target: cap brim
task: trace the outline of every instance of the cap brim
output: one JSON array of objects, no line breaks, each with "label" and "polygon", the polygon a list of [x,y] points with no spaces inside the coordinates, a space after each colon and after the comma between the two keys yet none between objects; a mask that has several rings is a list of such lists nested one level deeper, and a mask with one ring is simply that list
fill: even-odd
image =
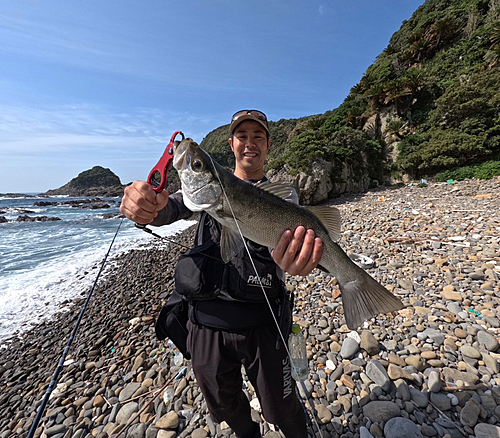
[{"label": "cap brim", "polygon": [[239,117],[233,122],[232,122],[230,126],[230,131],[232,135],[234,131],[238,125],[245,121],[250,120],[254,121],[260,124],[265,130],[269,135],[269,130],[267,125],[261,120],[251,114],[244,114]]}]

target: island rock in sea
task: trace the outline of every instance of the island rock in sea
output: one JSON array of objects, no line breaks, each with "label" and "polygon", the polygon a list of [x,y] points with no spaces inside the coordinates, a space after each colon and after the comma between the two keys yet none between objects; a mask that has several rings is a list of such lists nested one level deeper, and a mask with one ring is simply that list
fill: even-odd
[{"label": "island rock in sea", "polygon": [[81,196],[96,196],[109,197],[122,196],[124,187],[121,182],[119,177],[108,168],[104,168],[100,166],[94,166],[93,168],[82,172],[76,177],[60,188],[47,191],[45,194],[51,196],[58,195]]}]

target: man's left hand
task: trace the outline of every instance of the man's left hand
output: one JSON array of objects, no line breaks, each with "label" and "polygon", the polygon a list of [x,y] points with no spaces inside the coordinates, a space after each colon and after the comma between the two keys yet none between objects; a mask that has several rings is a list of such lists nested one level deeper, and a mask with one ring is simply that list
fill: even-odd
[{"label": "man's left hand", "polygon": [[271,254],[274,260],[279,267],[291,275],[297,275],[304,276],[309,274],[320,262],[323,251],[323,245],[321,239],[315,237],[315,233],[312,229],[306,230],[303,226],[299,226],[293,232],[289,230],[284,232],[275,248],[273,249]]}]

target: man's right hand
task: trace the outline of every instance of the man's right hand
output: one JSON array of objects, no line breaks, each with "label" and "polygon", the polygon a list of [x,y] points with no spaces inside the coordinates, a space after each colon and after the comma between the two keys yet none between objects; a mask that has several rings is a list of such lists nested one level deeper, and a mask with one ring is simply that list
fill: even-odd
[{"label": "man's right hand", "polygon": [[145,225],[151,223],[158,214],[158,211],[162,210],[167,204],[169,195],[167,190],[157,194],[149,184],[143,181],[134,181],[131,185],[125,188],[120,208],[122,214],[129,219],[139,224]]}]

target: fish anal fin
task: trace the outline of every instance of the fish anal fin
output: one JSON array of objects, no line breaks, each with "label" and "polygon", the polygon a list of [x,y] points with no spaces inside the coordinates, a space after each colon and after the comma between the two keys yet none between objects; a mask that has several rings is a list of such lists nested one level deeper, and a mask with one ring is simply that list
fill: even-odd
[{"label": "fish anal fin", "polygon": [[345,284],[339,284],[341,292],[345,318],[347,326],[352,330],[356,329],[366,320],[378,315],[396,311],[402,309],[404,306],[400,299],[393,294],[364,271],[360,269],[363,275],[356,279]]},{"label": "fish anal fin", "polygon": [[331,239],[335,242],[339,240],[341,229],[341,217],[340,212],[337,208],[330,206],[307,206],[309,207],[304,207],[317,217],[318,217],[323,224],[326,228],[328,232]]}]

